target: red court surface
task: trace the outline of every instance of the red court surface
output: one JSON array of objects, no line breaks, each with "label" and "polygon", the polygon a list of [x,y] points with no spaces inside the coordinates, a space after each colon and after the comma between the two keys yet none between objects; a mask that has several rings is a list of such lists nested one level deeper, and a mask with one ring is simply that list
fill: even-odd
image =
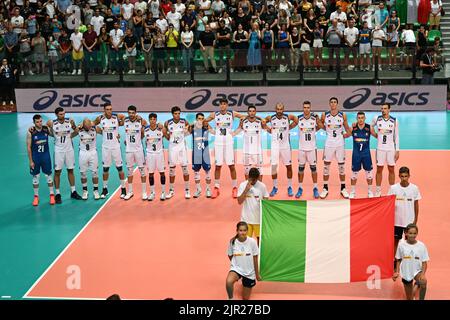
[{"label": "red court surface", "polygon": [[[215,200],[204,198],[185,200],[181,172],[178,168],[175,197],[167,201],[144,202],[140,198],[140,180],[135,174],[135,197],[124,203],[117,192],[94,217],[87,226],[55,261],[24,297],[30,298],[96,298],[103,299],[113,293],[118,293],[123,299],[163,299],[169,297],[176,299],[226,299],[225,280],[229,266],[229,261],[226,252],[228,241],[235,233],[235,226],[240,217],[240,207],[231,196],[231,182],[228,168],[224,167],[222,171],[222,182],[221,195]],[[403,165],[408,165],[411,171],[411,182],[419,186],[423,198],[420,202],[419,227],[419,238],[427,245],[431,259],[427,275],[429,281],[427,299],[450,299],[450,285],[448,279],[450,238],[446,235],[450,229],[450,183],[450,151],[402,151],[396,170]],[[259,282],[253,291],[251,299],[403,299],[403,287],[399,279],[395,284],[391,279],[381,280],[381,289],[368,289],[366,282],[346,284],[315,284]],[[81,288],[68,290],[66,283],[70,275],[66,272],[73,265],[80,267]],[[334,162],[330,183],[330,199],[340,198],[336,164]],[[279,176],[280,185],[278,199],[287,199],[285,171],[283,167]],[[303,199],[312,199],[312,184],[308,168],[305,178]],[[367,191],[364,175],[361,171],[356,194],[363,197]],[[387,169],[384,171],[383,194],[387,193]],[[272,184],[270,176],[265,176],[263,181],[270,191]],[[243,181],[243,167],[238,165],[238,182]],[[157,191],[159,198],[159,175],[155,176]],[[347,173],[350,173],[350,161],[346,161]],[[297,189],[297,179],[294,175],[294,189]],[[240,298],[240,284],[235,297]],[[193,179],[191,175],[191,194],[194,187]],[[292,163],[297,163],[296,152]],[[319,163],[319,174],[323,172]],[[320,189],[322,179],[319,175]],[[351,158],[348,150],[347,159]],[[348,188],[350,179],[347,175]]]}]

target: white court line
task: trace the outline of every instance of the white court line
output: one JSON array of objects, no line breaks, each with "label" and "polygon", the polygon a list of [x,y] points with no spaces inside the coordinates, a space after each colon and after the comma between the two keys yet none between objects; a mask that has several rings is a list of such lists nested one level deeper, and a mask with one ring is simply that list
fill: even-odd
[{"label": "white court line", "polygon": [[61,257],[87,227],[97,216],[105,206],[115,195],[119,190],[121,187],[119,184],[119,186],[113,193],[97,211],[91,218],[78,233],[71,241],[56,258],[49,266],[45,271],[35,282],[31,287],[25,294],[22,298],[35,298],[33,297],[27,296],[42,279],[53,266]]}]

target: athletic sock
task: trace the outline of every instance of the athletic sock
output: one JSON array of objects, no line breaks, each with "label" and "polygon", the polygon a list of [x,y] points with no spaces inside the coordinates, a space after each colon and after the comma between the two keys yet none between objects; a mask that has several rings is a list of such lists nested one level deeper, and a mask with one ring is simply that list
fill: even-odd
[{"label": "athletic sock", "polygon": [[352,185],[351,188],[351,192],[355,193],[356,192],[355,188],[356,190],[355,185]]},{"label": "athletic sock", "polygon": [[314,188],[318,188],[318,187],[317,183],[314,183],[313,186]]},{"label": "athletic sock", "polygon": [[[133,185],[132,184],[128,184],[128,187],[129,191],[127,192],[132,193],[133,191]],[[122,185],[121,183],[122,188],[126,187],[125,186],[125,184]]]},{"label": "athletic sock", "polygon": [[232,181],[232,188],[236,188],[237,186],[237,180],[235,179],[233,180]]},{"label": "athletic sock", "polygon": [[[220,188],[220,180],[216,179],[215,178],[214,184],[215,188]],[[232,182],[233,184],[234,179]]]},{"label": "athletic sock", "polygon": [[292,179],[289,179],[288,177],[288,187],[291,187],[292,189]]},{"label": "athletic sock", "polygon": [[146,183],[141,183],[142,187],[142,193],[146,193]]},{"label": "athletic sock", "polygon": [[57,195],[60,194],[60,189],[56,188],[56,190],[55,190]]},{"label": "athletic sock", "polygon": [[37,196],[38,196],[39,192],[39,187],[33,187],[34,191],[34,195]]},{"label": "athletic sock", "polygon": [[76,191],[75,186],[71,186],[70,188],[72,193]]},{"label": "athletic sock", "polygon": [[277,179],[273,179],[273,185],[276,189],[278,186],[278,180]]}]

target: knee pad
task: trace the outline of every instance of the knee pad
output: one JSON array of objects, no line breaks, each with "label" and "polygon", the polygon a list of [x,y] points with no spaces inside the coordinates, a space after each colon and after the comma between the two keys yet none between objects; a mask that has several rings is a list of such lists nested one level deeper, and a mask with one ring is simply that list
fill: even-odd
[{"label": "knee pad", "polygon": [[303,165],[299,165],[298,169],[299,171],[299,173],[303,173],[305,169],[305,166]]},{"label": "knee pad", "polygon": [[146,175],[145,168],[144,167],[140,167],[138,168],[140,173],[141,177],[145,177]]},{"label": "knee pad", "polygon": [[40,184],[39,183],[39,178],[40,174],[36,174],[38,175],[34,175],[32,179],[33,186],[34,185]]},{"label": "knee pad", "polygon": [[199,181],[200,179],[200,172],[199,171],[195,171],[194,174],[194,179],[195,181]]},{"label": "knee pad", "polygon": [[109,171],[109,167],[103,167],[103,171],[104,173],[108,173]]},{"label": "knee pad", "polygon": [[160,181],[162,185],[165,185],[166,181],[166,177],[164,173],[163,175],[160,175]]},{"label": "knee pad", "polygon": [[330,164],[325,164],[324,166],[323,175],[325,176],[329,176],[330,168]]},{"label": "knee pad", "polygon": [[316,165],[310,165],[310,169],[312,173],[313,173],[317,172],[317,168]]},{"label": "knee pad", "polygon": [[149,183],[152,187],[154,184],[154,175],[150,175],[149,178]]},{"label": "knee pad", "polygon": [[175,175],[175,167],[170,167],[169,170],[169,177],[174,177]]},{"label": "knee pad", "polygon": [[343,164],[338,164],[338,167],[339,175],[344,175],[345,173],[345,165]]},{"label": "knee pad", "polygon": [[87,173],[85,172],[80,172],[81,179],[87,179]]},{"label": "knee pad", "polygon": [[352,171],[351,181],[352,180],[356,180],[357,178],[358,172]]},{"label": "knee pad", "polygon": [[119,173],[123,171],[123,167],[121,166],[117,166],[116,168]]},{"label": "knee pad", "polygon": [[51,175],[46,175],[45,174],[46,178],[48,184],[52,184],[53,183],[53,179],[52,179]]},{"label": "knee pad", "polygon": [[[133,167],[127,167],[127,176],[129,177],[133,176]],[[122,170],[118,170],[119,172]]]},{"label": "knee pad", "polygon": [[98,174],[97,170],[93,170],[95,171],[92,171],[92,178],[98,178]]},{"label": "knee pad", "polygon": [[182,169],[183,175],[185,176],[189,174],[188,167],[187,166],[183,166]]},{"label": "knee pad", "polygon": [[366,179],[368,180],[372,180],[373,178],[372,170],[370,171],[366,171]]}]

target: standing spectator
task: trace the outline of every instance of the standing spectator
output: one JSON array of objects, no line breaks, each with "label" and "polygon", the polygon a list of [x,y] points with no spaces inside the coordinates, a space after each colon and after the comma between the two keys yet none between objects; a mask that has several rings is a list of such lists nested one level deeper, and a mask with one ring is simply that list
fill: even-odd
[{"label": "standing spectator", "polygon": [[154,55],[157,64],[157,68],[156,72],[160,72],[164,74],[165,72],[165,43],[166,43],[165,39],[165,35],[161,32],[160,28],[156,28],[157,33],[156,34],[154,40],[154,46],[155,50]]},{"label": "standing spectator", "polygon": [[134,3],[134,9],[136,13],[140,10],[143,15],[147,10],[148,6],[147,2],[143,0],[139,0],[139,1]]},{"label": "standing spectator", "polygon": [[131,23],[132,15],[133,17],[134,8],[133,4],[130,3],[130,0],[125,0],[125,3],[122,4],[121,13],[122,17],[129,23]]},{"label": "standing spectator", "polygon": [[28,35],[29,33],[30,38],[32,38],[35,36],[37,29],[38,25],[37,23],[36,16],[31,14],[30,14],[26,20],[26,28]]},{"label": "standing spectator", "polygon": [[175,73],[178,73],[178,51],[179,35],[178,31],[174,28],[173,24],[169,24],[169,28],[165,35],[167,52],[167,74],[171,71],[170,67],[171,63],[170,64],[171,58],[173,59],[175,68],[174,69]]},{"label": "standing spectator", "polygon": [[55,15],[55,16],[52,20],[51,26],[52,28],[52,34],[55,39],[58,40],[59,36],[61,35],[61,31],[63,27],[62,23],[59,21],[57,15]]},{"label": "standing spectator", "polygon": [[226,60],[230,59],[231,55],[231,33],[229,29],[225,25],[225,21],[220,19],[219,24],[219,28],[216,33],[216,46],[218,50],[219,60],[219,73],[222,73],[226,66]]},{"label": "standing spectator", "polygon": [[31,69],[31,40],[29,36],[25,30],[23,30],[20,36],[19,44],[20,60],[20,64],[21,76],[23,76],[28,70],[28,74],[33,75],[33,73]]},{"label": "standing spectator", "polygon": [[109,52],[109,44],[110,42],[109,35],[107,32],[106,26],[102,26],[100,30],[100,33],[98,37],[99,49],[101,67],[102,67],[103,74],[107,74],[108,72]]},{"label": "standing spectator", "polygon": [[398,32],[399,28],[400,28],[401,22],[399,17],[397,17],[397,13],[396,10],[392,10],[388,22],[388,28],[392,25],[394,26],[394,30]]},{"label": "standing spectator", "polygon": [[182,55],[183,65],[184,71],[182,72],[186,73],[190,72],[192,67],[191,62],[191,61],[193,57],[193,53],[194,35],[187,24],[186,24],[182,33],[181,33]]},{"label": "standing spectator", "polygon": [[171,1],[167,0],[162,0],[161,3],[160,7],[162,12],[163,12],[164,16],[166,16],[168,12],[170,12],[172,4]]},{"label": "standing spectator", "polygon": [[210,18],[212,14],[211,5],[211,0],[199,0],[198,2],[199,10],[201,10],[204,14],[204,15],[208,17],[208,19]]},{"label": "standing spectator", "polygon": [[[286,29],[288,30],[290,26],[290,19],[285,10],[281,10],[279,11],[278,22],[278,28],[281,29],[280,26],[282,25],[286,25]],[[306,21],[306,19],[302,20],[305,21]]]},{"label": "standing spectator", "polygon": [[45,15],[45,19],[43,22],[40,26],[41,35],[47,40],[52,33],[51,18],[47,15],[46,17]]},{"label": "standing spectator", "polygon": [[[210,26],[206,24],[205,31],[200,34],[199,43],[201,49],[205,71],[209,71],[213,73],[217,73],[216,68],[216,64],[214,52],[215,38],[214,34],[211,30]],[[211,65],[213,67],[209,68],[208,67],[208,58],[210,59]]]},{"label": "standing spectator", "polygon": [[361,15],[361,23],[367,22],[369,30],[373,30],[375,24],[375,18],[374,11],[370,11],[366,8],[364,8]]},{"label": "standing spectator", "polygon": [[[87,2],[85,5],[85,6],[82,11],[83,11],[83,16],[84,18],[82,20],[85,26],[93,23],[91,21],[94,15],[94,11]],[[97,31],[96,33],[98,34]]]},{"label": "standing spectator", "polygon": [[[224,2],[221,0],[214,0],[211,5],[211,8],[213,12],[213,16],[216,18],[220,18],[222,14],[222,12],[224,12],[226,7],[225,6]],[[177,0],[179,1],[181,0]]]},{"label": "standing spectator", "polygon": [[105,22],[104,21],[104,17],[100,15],[100,10],[98,9],[96,9],[94,15],[91,19],[91,23],[93,26],[94,30],[98,36],[99,34],[100,36],[100,29],[104,26]]},{"label": "standing spectator", "polygon": [[181,16],[183,16],[186,10],[186,6],[185,5],[182,1],[183,0],[177,0],[177,3],[175,4],[176,12],[180,13]]},{"label": "standing spectator", "polygon": [[299,7],[301,11],[302,20],[303,18],[304,20],[307,16],[308,11],[312,8],[313,8],[313,5],[307,0],[301,0],[303,1],[299,3]]},{"label": "standing spectator", "polygon": [[291,16],[290,21],[290,30],[292,31],[294,27],[297,27],[297,31],[302,28],[303,25],[303,21],[300,14],[296,11],[295,10]]},{"label": "standing spectator", "polygon": [[239,6],[237,13],[237,14],[234,18],[235,26],[239,25],[237,24],[242,24],[243,30],[247,30],[246,31],[250,29],[250,23],[251,19],[250,15],[246,14],[241,6],[240,8]]},{"label": "standing spectator", "polygon": [[260,43],[261,39],[261,34],[259,29],[259,25],[255,22],[252,26],[252,29],[249,36],[249,49],[247,55],[247,62],[248,66],[252,68],[252,72],[258,72],[258,66],[262,65],[261,64],[261,47]]},{"label": "standing spectator", "polygon": [[340,6],[336,6],[336,11],[330,14],[330,20],[337,20],[337,27],[340,33],[342,34],[345,28],[345,26],[347,22],[347,17],[345,12],[343,12]]},{"label": "standing spectator", "polygon": [[123,41],[125,48],[125,55],[127,56],[128,62],[128,74],[135,74],[135,68],[137,51],[136,47],[137,45],[137,41],[135,36],[130,28],[126,29],[126,34],[123,40]]},{"label": "standing spectator", "polygon": [[182,18],[181,14],[178,12],[176,10],[175,6],[172,6],[171,10],[166,16],[168,23],[173,25],[174,28],[179,34],[180,30],[180,22]]},{"label": "standing spectator", "polygon": [[110,31],[109,35],[110,37],[110,52],[111,66],[112,74],[114,74],[120,70],[122,69],[122,49],[123,45],[124,35],[123,31],[119,27],[119,23],[115,21],[114,25],[114,29]]},{"label": "standing spectator", "polygon": [[[122,5],[118,3],[118,0],[113,0],[113,1],[110,5],[110,7],[112,15],[116,16],[116,17],[120,16],[122,8]],[[97,8],[98,10],[100,9],[98,8]]]},{"label": "standing spectator", "polygon": [[297,27],[293,27],[291,34],[290,41],[291,53],[290,58],[291,56],[291,70],[293,71],[297,71],[299,66],[299,62],[301,54],[300,51],[300,35],[298,31]]},{"label": "standing spectator", "polygon": [[378,63],[378,70],[380,71],[382,70],[381,63],[382,65],[381,57],[381,53],[383,46],[383,42],[386,38],[385,33],[381,27],[380,25],[376,25],[375,29],[372,32],[372,39],[373,61],[373,69],[371,70],[375,71],[376,66]]},{"label": "standing spectator", "polygon": [[69,71],[71,67],[71,47],[72,47],[70,39],[67,33],[66,29],[63,29],[58,41],[59,42],[60,58],[59,62],[60,62],[59,68],[59,73],[62,74],[69,73]]},{"label": "standing spectator", "polygon": [[0,90],[1,94],[2,104],[4,106],[9,102],[10,106],[14,104],[14,91],[17,69],[13,66],[8,63],[8,59],[2,59],[2,64],[0,68]]},{"label": "standing spectator", "polygon": [[407,24],[405,29],[402,33],[401,39],[405,47],[406,59],[406,69],[410,69],[412,61],[411,60],[412,55],[416,54],[415,49],[416,51],[416,39],[414,31],[412,29],[411,25]]},{"label": "standing spectator", "polygon": [[83,40],[82,40],[84,48],[86,49],[85,54],[85,67],[88,72],[98,72],[98,39],[97,41],[98,35],[94,30],[92,24],[88,24],[88,29],[83,35]]},{"label": "standing spectator", "polygon": [[45,71],[44,63],[47,50],[46,45],[46,41],[41,35],[40,31],[37,31],[36,35],[32,40],[31,44],[33,49],[33,53],[34,59],[36,66],[36,70],[37,74],[44,73]]},{"label": "standing spectator", "polygon": [[417,34],[417,53],[416,60],[419,61],[422,56],[425,52],[427,48],[428,44],[428,39],[427,41],[428,34],[427,30],[426,30],[424,25],[421,25]]},{"label": "standing spectator", "polygon": [[182,18],[181,25],[184,31],[185,26],[187,25],[192,32],[195,28],[197,24],[196,18],[193,13],[193,10],[189,8],[187,8],[186,13]]},{"label": "standing spectator", "polygon": [[289,49],[290,37],[289,33],[287,30],[287,26],[284,24],[281,25],[281,30],[279,30],[278,35],[278,41],[277,45],[278,51],[278,60],[280,65],[279,68],[279,72],[284,72],[288,71],[288,65],[290,58],[289,53],[290,55],[290,47]]},{"label": "standing spectator", "polygon": [[207,25],[209,20],[207,16],[205,16],[203,11],[199,11],[196,17],[196,36],[195,34],[196,39],[198,39],[200,38],[200,34],[203,33],[206,29],[206,25]]},{"label": "standing spectator", "polygon": [[71,34],[70,38],[72,45],[72,54],[73,70],[72,75],[76,74],[81,75],[82,72],[81,67],[81,63],[83,59],[84,55],[83,50],[83,34],[80,33],[78,28],[75,28],[74,33]]},{"label": "standing spectator", "polygon": [[149,0],[148,4],[149,8],[149,9],[152,13],[154,17],[159,17],[160,11],[160,4],[159,0]]},{"label": "standing spectator", "polygon": [[442,4],[441,0],[431,0],[431,10],[429,19],[430,29],[439,29],[440,27],[440,20],[441,16]]},{"label": "standing spectator", "polygon": [[317,20],[316,23],[313,33],[314,38],[313,42],[314,56],[314,65],[316,68],[316,70],[320,72],[323,64],[322,56],[323,44],[323,40],[324,32],[322,28],[321,29],[320,24]]},{"label": "standing spectator", "polygon": [[311,36],[312,34],[305,30],[302,30],[300,34],[300,51],[301,53],[303,66],[304,66],[306,71],[308,71],[312,70],[310,60],[310,51],[312,41]]},{"label": "standing spectator", "polygon": [[329,53],[329,71],[333,71],[333,66],[336,67],[338,59],[340,59],[340,51],[341,43],[343,36],[341,32],[338,27],[338,20],[333,18],[332,22],[332,26],[330,27],[329,28],[327,32],[326,37],[328,43]]},{"label": "standing spectator", "polygon": [[47,40],[48,53],[49,61],[49,65],[51,64],[53,71],[53,75],[57,75],[58,74],[57,69],[57,63],[58,55],[59,43],[57,39],[56,39],[52,36],[50,36],[48,42]]},{"label": "standing spectator", "polygon": [[379,8],[375,10],[375,17],[376,25],[380,25],[380,29],[381,29],[386,32],[386,28],[388,23],[389,18],[389,14],[386,8],[385,9],[385,4],[382,2],[379,3]]},{"label": "standing spectator", "polygon": [[156,22],[156,26],[160,29],[162,34],[165,35],[167,30],[169,26],[169,25],[167,21],[164,17],[163,13],[162,12],[159,14],[159,18]]},{"label": "standing spectator", "polygon": [[434,47],[430,47],[428,48],[427,48],[425,53],[421,56],[420,62],[420,66],[422,69],[422,77],[421,84],[430,85],[434,84],[434,73],[438,70],[438,66],[436,64],[434,60]]},{"label": "standing spectator", "polygon": [[144,22],[143,13],[141,10],[137,10],[137,12],[135,16],[134,15],[132,19],[133,23],[133,33],[135,38],[139,41],[141,38],[144,31]]},{"label": "standing spectator", "polygon": [[286,13],[289,18],[291,15],[291,10],[293,9],[293,5],[289,2],[286,0],[280,0],[277,8],[279,11],[284,10]]},{"label": "standing spectator", "polygon": [[141,38],[141,42],[142,52],[144,57],[145,73],[148,74],[152,74],[152,66],[153,44],[153,38],[149,28],[147,26]]},{"label": "standing spectator", "polygon": [[264,63],[265,66],[270,70],[274,65],[272,58],[272,55],[274,51],[275,45],[275,41],[274,34],[270,27],[270,25],[267,21],[262,31],[262,48]]},{"label": "standing spectator", "polygon": [[398,71],[397,64],[397,59],[396,54],[398,46],[399,40],[398,32],[393,24],[390,24],[388,28],[387,38],[388,56],[388,70],[393,70]]},{"label": "standing spectator", "polygon": [[[234,32],[233,36],[234,50],[235,48],[234,55],[234,63],[233,63],[235,71],[241,71],[245,70],[246,60],[248,45],[248,34],[243,28],[243,26],[240,22],[237,26],[237,30]],[[233,72],[233,69],[230,71]]]},{"label": "standing spectator", "polygon": [[106,26],[106,30],[109,34],[110,32],[110,31],[114,29],[114,25],[117,21],[118,24],[119,20],[118,17],[114,16],[111,9],[107,9],[107,12],[105,17],[104,20]]},{"label": "standing spectator", "polygon": [[[344,31],[344,44],[345,60],[345,64],[349,70],[353,70],[358,67],[358,58],[357,54],[358,48],[357,42],[359,35],[359,30],[355,26],[355,20],[348,20],[349,25]],[[353,60],[353,65],[349,65],[349,59],[351,53]]]},{"label": "standing spectator", "polygon": [[20,11],[18,7],[14,10],[14,14],[11,18],[10,22],[12,27],[14,28],[13,31],[19,35],[17,36],[20,36],[25,25],[24,24],[24,18],[20,15]]},{"label": "standing spectator", "polygon": [[318,15],[317,20],[319,22],[320,28],[323,32],[321,33],[324,35],[326,35],[328,30],[330,20],[329,19],[329,15],[325,7],[322,7],[320,10],[320,14]]}]

